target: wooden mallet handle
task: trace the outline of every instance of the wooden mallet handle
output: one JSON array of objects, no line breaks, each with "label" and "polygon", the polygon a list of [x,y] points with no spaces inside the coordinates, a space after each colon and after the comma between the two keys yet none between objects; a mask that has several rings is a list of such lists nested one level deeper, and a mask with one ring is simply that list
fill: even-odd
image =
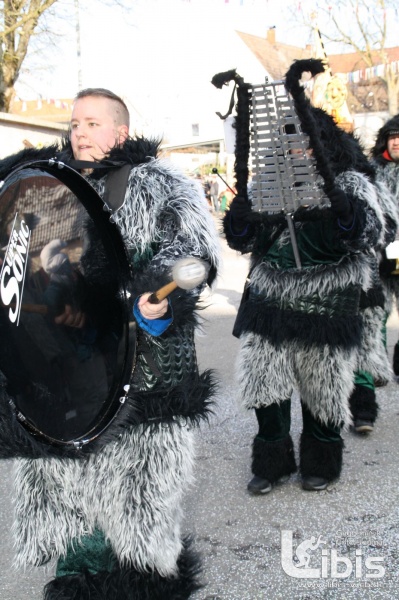
[{"label": "wooden mallet handle", "polygon": [[148,299],[148,303],[149,302],[153,304],[158,304],[164,299],[173,291],[178,287],[176,282],[172,281],[151,294]]},{"label": "wooden mallet handle", "polygon": [[193,289],[203,282],[206,278],[208,273],[209,265],[200,259],[192,257],[179,259],[175,264],[172,271],[172,281],[151,294],[148,299],[150,303],[155,304],[159,303],[178,287],[186,290]]}]

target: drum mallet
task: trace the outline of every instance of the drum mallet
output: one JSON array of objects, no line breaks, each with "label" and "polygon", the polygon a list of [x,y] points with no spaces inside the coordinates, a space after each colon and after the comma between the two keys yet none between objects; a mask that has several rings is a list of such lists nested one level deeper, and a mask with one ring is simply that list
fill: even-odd
[{"label": "drum mallet", "polygon": [[167,297],[171,292],[178,288],[189,290],[193,289],[203,282],[207,276],[209,269],[209,265],[204,261],[193,257],[176,260],[172,270],[172,281],[151,294],[148,299],[149,302],[153,304],[157,304]]}]

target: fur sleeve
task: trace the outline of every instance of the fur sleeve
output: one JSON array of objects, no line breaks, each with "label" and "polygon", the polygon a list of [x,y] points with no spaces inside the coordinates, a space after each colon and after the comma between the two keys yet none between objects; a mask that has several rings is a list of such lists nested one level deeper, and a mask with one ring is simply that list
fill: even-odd
[{"label": "fur sleeve", "polygon": [[[220,265],[220,247],[219,236],[200,187],[197,183],[188,179],[167,162],[160,160],[154,160],[132,168],[123,205],[112,217],[120,229],[130,255],[134,256],[131,294],[133,299],[142,293],[158,289],[171,280],[171,271],[177,259],[192,256],[202,259],[208,263],[210,267],[207,283],[212,285]],[[177,290],[170,295],[174,316],[173,326],[167,332],[172,333],[174,327],[189,322],[195,323],[198,298],[205,284],[190,291]]]},{"label": "fur sleeve", "polygon": [[[170,242],[175,244],[175,259],[181,256],[193,255],[208,261],[214,273],[218,270],[220,261],[220,246],[218,234],[201,189],[197,183],[188,179],[166,161],[157,159],[133,168],[129,180],[124,203],[114,216],[114,220],[118,225],[129,247],[140,253],[146,252],[152,244],[162,244],[168,232],[165,232],[165,223],[174,223],[175,232]],[[187,243],[179,244],[175,238],[180,235]]]},{"label": "fur sleeve", "polygon": [[391,193],[385,182],[377,178],[376,184],[377,192],[378,202],[382,210],[383,216],[382,247],[381,245],[376,249],[382,249],[395,240],[399,225],[399,219],[398,206],[393,195]]},{"label": "fur sleeve", "polygon": [[371,247],[375,248],[383,244],[384,234],[384,215],[378,201],[377,188],[366,176],[358,172],[352,171],[347,171],[336,177],[336,184],[352,198],[354,199],[355,207],[355,218],[354,225],[348,235],[342,235],[343,241],[347,248],[353,251],[365,250]]}]

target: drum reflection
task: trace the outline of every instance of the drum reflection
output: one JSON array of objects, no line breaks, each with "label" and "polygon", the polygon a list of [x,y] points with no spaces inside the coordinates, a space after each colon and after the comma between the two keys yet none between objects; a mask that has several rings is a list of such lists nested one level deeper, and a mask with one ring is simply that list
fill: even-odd
[{"label": "drum reflection", "polygon": [[[128,321],[125,290],[120,276],[123,253],[113,245],[116,239],[104,233],[104,227],[114,227],[104,220],[101,201],[93,189],[91,203],[82,203],[68,186],[52,174],[33,168],[25,168],[11,175],[5,182],[0,194],[1,300],[0,309],[0,333],[2,341],[0,352],[0,370],[7,379],[7,392],[16,405],[19,419],[32,430],[54,442],[71,442],[94,435],[115,413],[125,371],[129,371],[130,352],[127,348]],[[107,268],[107,274],[101,277],[91,264],[94,243]],[[84,179],[71,170],[67,177]]]}]

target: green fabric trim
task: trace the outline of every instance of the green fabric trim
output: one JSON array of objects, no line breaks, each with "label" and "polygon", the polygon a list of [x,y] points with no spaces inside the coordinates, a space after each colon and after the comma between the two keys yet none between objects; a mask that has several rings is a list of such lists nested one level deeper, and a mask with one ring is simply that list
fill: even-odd
[{"label": "green fabric trim", "polygon": [[288,399],[279,404],[274,403],[266,407],[255,409],[256,416],[258,421],[259,429],[256,438],[267,442],[273,442],[280,441],[286,438],[290,432],[291,424],[291,400]]},{"label": "green fabric trim", "polygon": [[[347,252],[337,234],[337,227],[332,220],[321,219],[316,222],[308,222],[295,228],[296,239],[301,261],[302,267],[309,267],[321,264],[330,264],[339,261]],[[280,268],[287,269],[296,268],[296,264],[292,244],[288,243],[282,245],[278,239],[272,246],[265,256],[267,261],[277,264]]]},{"label": "green fabric trim", "polygon": [[275,308],[285,311],[301,312],[307,314],[324,315],[330,317],[338,316],[347,317],[356,316],[359,314],[360,286],[349,285],[345,288],[335,290],[325,297],[321,297],[316,293],[294,298],[277,298],[263,297],[258,291],[254,285],[250,290],[250,297],[261,302],[264,309]]},{"label": "green fabric trim", "polygon": [[337,442],[342,439],[340,435],[341,427],[334,425],[331,423],[323,424],[315,419],[307,407],[302,403],[303,434],[314,436],[313,437],[322,442]]},{"label": "green fabric trim", "polygon": [[354,384],[359,385],[369,389],[373,391],[375,391],[374,379],[372,375],[365,371],[363,371],[360,370],[355,372]]},{"label": "green fabric trim", "polygon": [[105,538],[104,533],[97,529],[92,534],[81,538],[68,546],[66,555],[58,560],[56,572],[56,577],[77,575],[87,570],[92,574],[102,571],[106,571],[111,572],[117,566],[118,562],[110,544]]},{"label": "green fabric trim", "polygon": [[133,269],[136,270],[144,269],[150,262],[154,256],[157,252],[160,244],[155,243],[151,243],[141,254],[135,249],[129,249],[129,256]]},{"label": "green fabric trim", "polygon": [[[287,400],[280,403],[274,403],[269,406],[255,409],[256,416],[258,421],[259,429],[256,438],[266,442],[276,442],[286,438],[290,432],[291,420],[291,400]],[[303,433],[312,436],[318,440],[324,442],[336,442],[341,440],[340,432],[341,427],[329,423],[325,425],[316,420],[307,407],[301,402],[303,423]]]}]

